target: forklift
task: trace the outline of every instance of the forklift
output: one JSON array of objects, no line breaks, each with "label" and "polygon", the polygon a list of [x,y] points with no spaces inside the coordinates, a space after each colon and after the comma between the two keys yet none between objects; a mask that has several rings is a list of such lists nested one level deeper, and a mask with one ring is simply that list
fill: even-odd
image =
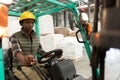
[{"label": "forklift", "polygon": [[[6,6],[7,5],[3,4],[8,10],[8,16],[13,16],[18,17],[23,13],[21,12],[28,11],[32,12],[35,16],[36,18],[35,29],[38,35],[40,36],[40,30],[38,26],[39,26],[39,17],[45,15],[54,13],[65,10],[69,10],[74,14],[76,27],[78,27],[79,30],[76,33],[76,35],[78,42],[84,44],[89,60],[90,58],[91,52],[91,48],[89,42],[89,40],[87,38],[86,31],[84,27],[81,23],[80,21],[80,17],[81,13],[79,11],[77,7],[79,0],[74,2],[71,0],[13,0],[13,3]],[[54,54],[51,58],[44,61],[44,59],[43,59],[46,55],[40,57],[38,61],[40,63],[46,63],[50,64],[53,63],[52,61],[54,61],[54,63],[55,66],[51,65],[51,69],[50,67],[49,70],[53,75],[50,76],[53,76],[49,79],[52,80],[81,80],[80,77],[81,79],[80,75],[77,75],[76,72],[75,68],[72,62],[70,61],[65,61],[67,60],[60,61],[56,59],[56,55],[58,55],[58,51],[61,51],[58,49],[57,49],[47,52],[47,55],[49,55],[54,52]],[[0,66],[1,64],[0,69],[1,80],[5,80],[4,63],[3,57],[2,44],[2,38],[7,36],[2,36],[4,35],[0,36]],[[80,31],[81,36],[82,34],[83,41],[80,41],[77,35]],[[62,69],[61,65],[65,65],[63,64],[69,64],[69,65],[65,67],[67,68]],[[67,72],[67,74],[64,73],[64,69],[65,70],[68,69],[67,71],[70,71],[71,69],[71,72]],[[54,73],[54,69],[60,70],[58,71],[60,72],[55,72]],[[36,68],[35,68],[37,72],[40,69]],[[56,73],[60,74],[59,75],[59,76],[57,76]],[[45,78],[45,79],[42,80],[50,80]],[[5,13],[3,12],[2,12],[0,13]],[[6,29],[6,27],[3,28]],[[40,72],[39,72],[37,73],[42,73]],[[70,76],[67,75],[70,74]],[[61,76],[60,78],[58,77],[60,76]],[[7,20],[6,23],[7,25]],[[10,52],[9,50],[8,52]],[[35,67],[34,65],[33,67]],[[12,80],[14,80],[13,78]],[[7,16],[6,17],[7,19]]]}]

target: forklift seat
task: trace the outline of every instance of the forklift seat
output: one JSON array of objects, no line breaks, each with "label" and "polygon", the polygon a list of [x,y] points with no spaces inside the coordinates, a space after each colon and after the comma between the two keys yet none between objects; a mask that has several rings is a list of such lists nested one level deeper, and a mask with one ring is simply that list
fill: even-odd
[{"label": "forklift seat", "polygon": [[12,66],[14,66],[12,64],[13,60],[12,49],[10,47],[4,55],[4,63],[5,71],[4,69],[5,75],[5,80],[19,80],[14,74],[12,70]]}]

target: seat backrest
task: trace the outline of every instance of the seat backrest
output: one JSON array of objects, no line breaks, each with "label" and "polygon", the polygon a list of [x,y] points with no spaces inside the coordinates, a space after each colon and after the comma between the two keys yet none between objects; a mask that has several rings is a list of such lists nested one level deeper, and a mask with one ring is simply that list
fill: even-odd
[{"label": "seat backrest", "polygon": [[12,49],[10,47],[4,55],[4,60],[5,64],[4,64],[6,68],[10,68],[12,71],[12,64],[13,60]]},{"label": "seat backrest", "polygon": [[8,50],[8,55],[10,59],[10,69],[12,69],[13,58],[12,49],[10,47]]},{"label": "seat backrest", "polygon": [[7,50],[7,51],[4,56],[6,57],[4,57],[5,65],[4,63],[5,67],[5,80],[19,80],[14,74],[12,70],[12,66],[13,58],[12,49],[10,48],[8,49]]}]

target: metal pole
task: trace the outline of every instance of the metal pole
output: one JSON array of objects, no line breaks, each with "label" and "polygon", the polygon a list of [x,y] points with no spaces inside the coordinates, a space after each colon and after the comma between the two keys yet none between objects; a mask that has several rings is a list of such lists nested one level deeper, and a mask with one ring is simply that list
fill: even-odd
[{"label": "metal pole", "polygon": [[90,22],[91,21],[90,16],[91,11],[89,10],[91,9],[90,5],[90,1],[88,0],[88,20],[89,18],[88,22]]},{"label": "metal pole", "polygon": [[93,32],[97,32],[98,30],[98,18],[99,6],[99,0],[95,0],[95,6],[94,19],[93,28]]},{"label": "metal pole", "polygon": [[55,24],[56,27],[59,26],[58,17],[58,13],[55,13],[56,19],[56,26]]},{"label": "metal pole", "polygon": [[64,11],[64,27],[66,27],[66,11]]}]

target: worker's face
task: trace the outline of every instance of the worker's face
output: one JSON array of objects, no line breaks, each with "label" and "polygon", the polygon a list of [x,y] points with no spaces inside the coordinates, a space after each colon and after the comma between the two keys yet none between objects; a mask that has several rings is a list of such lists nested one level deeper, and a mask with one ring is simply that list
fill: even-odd
[{"label": "worker's face", "polygon": [[27,19],[23,21],[22,25],[24,30],[28,32],[32,31],[32,30],[34,26],[35,21],[31,19]]}]

